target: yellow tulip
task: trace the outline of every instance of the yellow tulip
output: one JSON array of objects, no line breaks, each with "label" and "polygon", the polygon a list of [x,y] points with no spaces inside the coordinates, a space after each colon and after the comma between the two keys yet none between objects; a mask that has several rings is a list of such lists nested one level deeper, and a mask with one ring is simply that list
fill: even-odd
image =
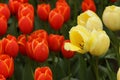
[{"label": "yellow tulip", "polygon": [[76,26],[71,28],[70,32],[69,30],[69,34],[70,42],[72,43],[65,43],[64,49],[65,48],[67,50],[76,51],[80,53],[84,53],[88,51],[87,46],[87,42],[89,38],[90,33],[89,32],[86,28],[80,25],[78,25]]},{"label": "yellow tulip", "polygon": [[120,80],[120,69],[119,67],[117,74],[117,80]]},{"label": "yellow tulip", "polygon": [[92,10],[88,10],[80,14],[77,18],[77,24],[80,25],[85,26],[87,29],[91,31],[95,29],[98,30],[102,30],[103,28],[103,26],[102,22],[95,12],[91,11]]},{"label": "yellow tulip", "polygon": [[89,46],[88,47],[90,54],[94,55],[95,56],[100,56],[106,53],[108,49],[110,44],[110,40],[108,36],[105,31],[101,30],[99,31],[93,30],[91,33],[91,35],[89,39],[88,44]]},{"label": "yellow tulip", "polygon": [[114,31],[119,30],[120,30],[120,7],[114,5],[106,7],[103,13],[102,17],[103,21],[106,26],[107,27],[112,30]]}]

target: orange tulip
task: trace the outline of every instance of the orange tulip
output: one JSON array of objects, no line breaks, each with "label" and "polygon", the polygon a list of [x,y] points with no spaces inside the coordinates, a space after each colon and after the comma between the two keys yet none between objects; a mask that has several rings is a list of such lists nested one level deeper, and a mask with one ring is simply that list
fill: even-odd
[{"label": "orange tulip", "polygon": [[52,76],[52,72],[50,68],[48,67],[40,67],[42,68],[39,67],[35,69],[34,78],[34,80],[53,80]]},{"label": "orange tulip", "polygon": [[46,21],[48,20],[48,18],[51,8],[49,4],[46,4],[42,3],[44,4],[39,4],[37,7],[37,12],[38,16],[41,20]]},{"label": "orange tulip", "polygon": [[96,7],[94,1],[95,0],[84,0],[81,5],[82,6],[82,10],[83,12],[87,10],[91,10],[95,12],[96,12]]},{"label": "orange tulip", "polygon": [[48,42],[50,50],[56,52],[60,51],[61,49],[62,44],[64,40],[64,36],[52,34],[50,34],[48,38]]},{"label": "orange tulip", "polygon": [[7,21],[4,15],[0,14],[0,36],[4,35],[6,33],[7,29]]},{"label": "orange tulip", "polygon": [[7,37],[2,39],[2,43],[4,51],[4,53],[9,55],[13,57],[16,57],[18,54],[19,47],[18,46],[17,41],[15,37],[11,35],[7,35]]},{"label": "orange tulip", "polygon": [[9,78],[13,75],[14,71],[14,62],[13,58],[7,55],[0,55],[0,74],[2,74],[5,78]]},{"label": "orange tulip", "polygon": [[64,22],[64,18],[60,12],[56,7],[55,9],[51,10],[51,12],[49,14],[49,22],[51,27],[55,30],[59,30],[62,26]]},{"label": "orange tulip", "polygon": [[19,49],[20,53],[24,55],[28,55],[26,53],[26,46],[27,40],[26,35],[22,34],[23,35],[18,36],[17,40],[18,39],[17,43],[18,41]]},{"label": "orange tulip", "polygon": [[64,22],[68,21],[70,17],[70,6],[66,3],[68,2],[62,1],[64,2],[58,1],[57,0],[56,7],[60,12],[63,16],[64,18]]},{"label": "orange tulip", "polygon": [[66,42],[70,42],[70,40],[65,40],[62,45],[61,50],[63,56],[68,59],[73,57],[74,55],[74,51],[67,50],[66,51],[64,47],[65,43]]},{"label": "orange tulip", "polygon": [[31,41],[27,42],[26,47],[27,54],[30,58],[39,62],[45,62],[43,61],[47,60],[49,53],[48,45],[46,44],[46,40],[41,38],[36,38],[38,39],[34,39],[30,42]]},{"label": "orange tulip", "polygon": [[7,5],[8,4],[0,3],[0,14],[3,14],[7,20],[9,19],[10,15],[10,11]]}]

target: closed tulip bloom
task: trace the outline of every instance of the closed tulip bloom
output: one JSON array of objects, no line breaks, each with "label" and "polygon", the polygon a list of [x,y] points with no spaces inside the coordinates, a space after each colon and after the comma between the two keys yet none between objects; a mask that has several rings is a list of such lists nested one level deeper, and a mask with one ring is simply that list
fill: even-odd
[{"label": "closed tulip bloom", "polygon": [[0,14],[0,36],[4,35],[7,31],[7,21],[4,15]]},{"label": "closed tulip bloom", "polygon": [[100,19],[97,15],[97,14],[90,10],[88,10],[80,14],[77,18],[77,24],[80,25],[84,26],[90,31],[92,31],[94,29],[98,30],[102,30],[103,29],[103,25],[101,20]]},{"label": "closed tulip bloom", "polygon": [[89,39],[90,34],[88,30],[84,27],[80,25],[78,25],[76,26],[71,28],[71,30],[69,32],[70,43],[68,43],[66,42],[64,46],[65,49],[67,50],[76,51],[80,53],[84,53],[88,51],[87,47],[87,43]]},{"label": "closed tulip bloom", "polygon": [[113,5],[111,6],[106,7],[103,13],[102,18],[105,25],[105,26],[111,30],[116,31],[116,30],[120,30],[120,7]]},{"label": "closed tulip bloom", "polygon": [[49,14],[49,21],[51,28],[55,29],[53,30],[57,30],[61,29],[62,26],[64,22],[64,17],[63,16],[57,8],[56,8],[52,10],[51,10]]},{"label": "closed tulip bloom", "polygon": [[94,2],[94,0],[83,0],[82,4],[81,5],[82,10],[83,12],[88,10],[92,10],[92,11],[96,12],[96,6]]},{"label": "closed tulip bloom", "polygon": [[[110,45],[110,40],[107,34],[106,34],[106,32],[102,30],[99,31],[94,30],[91,32],[91,35],[88,43],[88,45],[89,46],[88,48],[90,53],[91,54],[95,56],[101,56],[101,55],[104,55],[107,51]],[[103,45],[103,46],[102,45]],[[101,47],[102,46],[102,47]]]},{"label": "closed tulip bloom", "polygon": [[117,74],[117,80],[120,80],[120,69],[119,67]]},{"label": "closed tulip bloom", "polygon": [[40,19],[44,21],[47,21],[48,19],[48,18],[51,8],[49,4],[39,4],[37,7],[37,13]]},{"label": "closed tulip bloom", "polygon": [[52,72],[50,68],[46,66],[44,67],[39,67],[35,69],[34,78],[34,80],[53,80],[52,76]]},{"label": "closed tulip bloom", "polygon": [[5,78],[9,78],[13,75],[14,71],[14,62],[13,58],[7,55],[0,55],[0,74],[2,74]]}]

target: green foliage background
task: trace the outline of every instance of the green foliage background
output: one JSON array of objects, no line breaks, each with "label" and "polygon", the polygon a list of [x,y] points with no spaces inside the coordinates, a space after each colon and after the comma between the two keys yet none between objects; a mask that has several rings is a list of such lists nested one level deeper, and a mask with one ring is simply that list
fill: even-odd
[{"label": "green foliage background", "polygon": [[[104,30],[106,31],[109,36],[111,40],[111,44],[109,49],[106,55],[98,57],[91,56],[89,53],[85,54],[82,54],[76,53],[74,57],[68,60],[68,59],[63,58],[63,57],[59,51],[58,55],[53,55],[57,53],[51,52],[50,53],[49,57],[46,62],[42,63],[39,63],[29,59],[27,56],[22,56],[20,53],[15,59],[15,71],[13,76],[9,79],[7,80],[33,80],[34,71],[36,67],[47,66],[48,66],[52,69],[53,75],[54,80],[116,80],[116,74],[118,69],[120,65],[119,45],[120,40],[119,35],[119,31],[115,32],[113,32],[108,29],[104,26]],[[36,13],[37,4],[40,4],[44,2],[49,3],[53,9],[57,0],[29,0],[29,4],[30,2],[34,7],[35,11],[35,15],[34,30],[41,29],[45,29],[49,34],[51,33],[63,35],[65,36],[65,39],[69,39],[69,31],[71,28],[72,27],[76,25],[77,16],[82,12],[81,9],[81,4],[82,0],[66,0],[70,6],[71,8],[71,16],[69,21],[65,23],[64,24],[60,31],[54,31],[54,30],[50,28],[50,26],[48,22],[44,22],[39,19]],[[18,21],[12,14],[8,22],[8,29],[6,35],[0,37],[1,39],[8,34],[11,34],[17,37],[17,35],[18,37],[21,33],[18,28]],[[108,0],[95,0],[95,3],[97,8],[97,12],[96,12],[101,19],[102,17],[102,13],[106,6],[111,5],[120,5],[120,1],[118,0],[117,2],[113,3]],[[8,4],[8,0],[0,0],[0,2]],[[101,44],[101,47],[105,45],[103,44]],[[98,77],[100,78],[97,78]]]}]

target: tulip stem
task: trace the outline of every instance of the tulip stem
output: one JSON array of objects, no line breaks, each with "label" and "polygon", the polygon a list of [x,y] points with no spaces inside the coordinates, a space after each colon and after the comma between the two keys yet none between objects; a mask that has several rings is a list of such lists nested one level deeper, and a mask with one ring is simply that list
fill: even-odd
[{"label": "tulip stem", "polygon": [[98,57],[94,56],[92,57],[93,59],[92,58],[93,62],[93,64],[92,62],[94,72],[96,79],[97,80],[99,80],[99,76],[98,65]]}]

